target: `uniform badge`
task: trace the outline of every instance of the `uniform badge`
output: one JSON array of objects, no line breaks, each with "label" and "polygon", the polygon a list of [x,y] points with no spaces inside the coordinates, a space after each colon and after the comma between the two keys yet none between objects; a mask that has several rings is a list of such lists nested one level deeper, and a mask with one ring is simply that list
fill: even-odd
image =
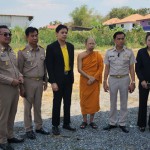
[{"label": "uniform badge", "polygon": [[8,61],[6,61],[5,63],[6,67],[8,65]]},{"label": "uniform badge", "polygon": [[28,58],[29,57],[31,57],[31,52],[27,51]]},{"label": "uniform badge", "polygon": [[123,57],[126,59],[128,59],[130,57],[126,54],[125,53]]}]

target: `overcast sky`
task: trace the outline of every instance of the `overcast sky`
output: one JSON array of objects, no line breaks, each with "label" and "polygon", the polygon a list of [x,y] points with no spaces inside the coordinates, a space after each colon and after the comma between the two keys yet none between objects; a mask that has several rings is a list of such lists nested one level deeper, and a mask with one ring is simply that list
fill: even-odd
[{"label": "overcast sky", "polygon": [[71,19],[69,15],[76,7],[80,7],[82,5],[86,4],[90,10],[92,8],[101,15],[106,15],[112,8],[117,7],[128,6],[134,9],[145,8],[150,8],[150,0],[0,0],[0,14],[6,14],[29,15],[34,16],[34,20],[32,21],[31,25],[37,27],[41,27],[45,26],[49,24],[49,22],[57,20],[62,22],[63,23],[71,21]]}]

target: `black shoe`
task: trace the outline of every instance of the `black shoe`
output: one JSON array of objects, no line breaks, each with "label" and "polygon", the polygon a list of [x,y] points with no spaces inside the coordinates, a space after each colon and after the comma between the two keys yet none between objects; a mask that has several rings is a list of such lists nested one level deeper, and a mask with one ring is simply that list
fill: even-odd
[{"label": "black shoe", "polygon": [[58,127],[59,126],[54,126],[53,125],[52,130],[53,135],[60,135],[60,131]]},{"label": "black shoe", "polygon": [[69,125],[63,125],[63,128],[67,130],[74,131],[76,131],[76,128],[74,128]]},{"label": "black shoe", "polygon": [[19,139],[14,137],[15,138],[7,139],[8,143],[20,143],[24,142],[24,139],[22,138]]},{"label": "black shoe", "polygon": [[143,132],[145,131],[145,127],[139,127],[139,129],[142,133]]},{"label": "black shoe", "polygon": [[49,135],[51,133],[49,132],[48,132],[42,128],[38,130],[35,131],[38,133],[45,135]]},{"label": "black shoe", "polygon": [[114,128],[118,128],[117,127],[116,125],[112,125],[108,124],[108,126],[104,127],[103,130],[108,130],[108,131]]},{"label": "black shoe", "polygon": [[122,130],[123,132],[128,133],[129,132],[126,128],[126,126],[120,126],[119,124],[119,126]]},{"label": "black shoe", "polygon": [[10,145],[7,143],[3,144],[0,144],[0,149],[5,150],[14,150],[14,148]]},{"label": "black shoe", "polygon": [[36,139],[36,136],[34,132],[33,131],[29,131],[27,132],[26,133],[26,137],[33,140],[34,139]]}]

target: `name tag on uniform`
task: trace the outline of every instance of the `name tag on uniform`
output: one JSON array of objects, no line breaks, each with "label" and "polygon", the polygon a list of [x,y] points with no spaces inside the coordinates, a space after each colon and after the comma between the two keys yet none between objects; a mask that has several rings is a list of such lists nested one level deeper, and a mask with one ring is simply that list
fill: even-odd
[{"label": "name tag on uniform", "polygon": [[7,62],[6,60],[5,65],[8,65],[8,61]]},{"label": "name tag on uniform", "polygon": [[124,59],[128,60],[129,58],[129,57],[126,53],[123,57]]},{"label": "name tag on uniform", "polygon": [[116,57],[114,56],[108,56],[111,57]]}]

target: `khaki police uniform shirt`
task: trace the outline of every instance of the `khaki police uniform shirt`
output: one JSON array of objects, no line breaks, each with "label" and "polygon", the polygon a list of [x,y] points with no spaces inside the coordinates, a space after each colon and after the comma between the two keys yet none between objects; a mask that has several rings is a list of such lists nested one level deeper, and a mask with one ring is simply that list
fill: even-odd
[{"label": "khaki police uniform shirt", "polygon": [[136,60],[132,50],[129,49],[124,46],[123,49],[124,50],[121,50],[119,54],[115,47],[107,51],[105,56],[104,63],[110,66],[109,76],[110,75],[125,75],[129,74],[129,69],[130,65],[134,64],[135,62],[136,64]]},{"label": "khaki police uniform shirt", "polygon": [[26,45],[26,46],[22,51],[21,49],[18,53],[18,66],[20,71],[23,75],[24,77],[31,78],[43,78],[44,81],[47,82],[47,76],[45,62],[45,52],[44,48],[40,47],[42,46],[37,46],[37,48],[38,49],[34,50],[33,49],[30,45]]},{"label": "khaki police uniform shirt", "polygon": [[7,49],[0,44],[0,83],[7,84],[11,85],[11,84],[13,80],[13,79],[17,79],[21,76],[23,75],[19,72],[19,71],[17,67],[17,61],[16,56],[14,52],[11,48],[10,45]]}]

